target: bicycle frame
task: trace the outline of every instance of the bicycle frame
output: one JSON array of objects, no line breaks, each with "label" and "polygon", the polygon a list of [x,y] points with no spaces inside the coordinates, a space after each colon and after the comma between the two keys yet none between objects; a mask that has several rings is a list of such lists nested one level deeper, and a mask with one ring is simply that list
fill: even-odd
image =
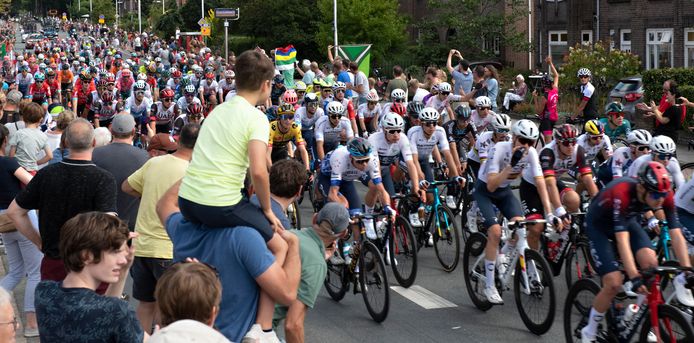
[{"label": "bicycle frame", "polygon": [[669,232],[669,225],[664,221],[661,226],[658,242],[654,243],[653,246],[657,252],[662,252],[666,262],[671,259],[670,252],[668,248],[670,243],[671,239]]},{"label": "bicycle frame", "polygon": [[[436,229],[440,238],[444,236],[441,230],[441,223],[437,220],[438,216],[438,208],[441,204],[440,197],[440,192],[437,186],[451,183],[448,181],[435,181],[430,183],[430,187],[432,187],[433,198],[434,198],[433,202],[431,206],[432,210],[424,226],[424,227],[428,228],[434,219],[436,222]],[[446,218],[446,230],[449,230],[450,226],[448,222],[449,218]]]}]

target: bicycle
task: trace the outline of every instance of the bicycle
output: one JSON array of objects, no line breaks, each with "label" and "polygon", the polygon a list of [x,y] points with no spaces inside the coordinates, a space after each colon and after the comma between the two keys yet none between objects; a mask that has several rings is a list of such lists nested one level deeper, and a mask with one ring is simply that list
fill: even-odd
[{"label": "bicycle", "polygon": [[681,170],[684,176],[685,180],[685,181],[689,181],[694,175],[694,162],[689,162],[691,163],[686,163],[681,166]]},{"label": "bicycle", "polygon": [[[691,268],[668,266],[661,266],[640,272],[649,290],[648,295],[644,296],[629,297],[625,294],[618,295],[613,301],[605,317],[605,322],[599,324],[597,342],[629,342],[639,331],[639,342],[650,342],[655,338],[657,342],[694,342],[694,332],[684,316],[677,308],[664,302],[661,290],[661,278],[667,278],[682,271],[691,270]],[[581,342],[581,330],[587,323],[594,298],[600,290],[600,286],[594,281],[589,279],[583,279],[576,282],[571,288],[567,296],[564,309],[564,334],[567,342]],[[658,309],[650,312],[649,309]]]},{"label": "bicycle", "polygon": [[[513,275],[514,297],[517,309],[524,324],[533,334],[540,335],[546,333],[552,326],[555,314],[556,300],[552,274],[549,265],[539,252],[530,249],[527,243],[527,236],[526,225],[539,224],[546,224],[546,220],[541,219],[510,222],[501,229],[510,231],[506,236],[505,243],[509,249],[507,256],[509,263],[499,263],[500,268],[496,268],[495,284],[501,295],[504,290],[510,290],[510,280]],[[484,259],[487,240],[486,236],[480,232],[474,232],[466,243],[463,259],[464,275],[467,291],[473,303],[479,310],[486,311],[493,307],[483,294],[486,282]],[[541,303],[547,301],[544,310],[535,307],[533,303]],[[509,241],[514,234],[517,236],[515,246],[511,246]],[[534,313],[538,315],[531,318]],[[505,266],[516,266],[514,268]]]},{"label": "bicycle", "polygon": [[586,212],[571,213],[571,222],[565,230],[569,230],[567,235],[563,239],[562,244],[557,250],[556,254],[551,254],[549,247],[548,237],[556,233],[551,232],[547,232],[543,235],[542,244],[543,255],[550,266],[554,276],[558,276],[561,272],[562,266],[565,266],[564,278],[569,289],[574,281],[574,275],[577,279],[590,278],[595,278],[597,275],[592,257],[590,253],[590,244],[588,238],[585,233],[581,230]]},{"label": "bicycle", "polygon": [[[386,274],[384,262],[378,247],[366,237],[363,221],[363,215],[359,215],[354,218],[358,223],[362,239],[358,243],[353,245],[351,254],[352,258],[350,264],[333,264],[329,258],[327,262],[328,269],[324,285],[328,293],[335,302],[343,299],[351,283],[353,287],[353,294],[362,293],[367,310],[374,321],[380,323],[386,319],[389,311],[389,286]],[[343,249],[345,242],[340,240],[335,254],[343,258]],[[359,285],[360,290],[356,289]]]},{"label": "bicycle", "polygon": [[301,217],[299,207],[299,202],[300,201],[296,200],[289,204],[286,211],[287,218],[289,219],[293,229],[300,229],[301,227]]}]

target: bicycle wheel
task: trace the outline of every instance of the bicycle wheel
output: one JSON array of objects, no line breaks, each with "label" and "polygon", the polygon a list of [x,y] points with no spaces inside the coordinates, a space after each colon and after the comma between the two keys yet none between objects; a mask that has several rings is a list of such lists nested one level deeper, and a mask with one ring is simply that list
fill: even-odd
[{"label": "bicycle wheel", "polygon": [[[328,259],[327,264],[327,274],[324,283],[327,292],[334,301],[339,301],[343,299],[348,289],[349,281],[347,265],[333,265]],[[336,250],[335,254],[342,252],[344,243],[340,241]]]},{"label": "bicycle wheel", "polygon": [[[660,337],[659,342],[679,342],[683,343],[688,342],[694,342],[694,334],[690,325],[680,311],[668,304],[662,304],[658,306],[659,329]],[[640,342],[648,342],[648,334],[652,331],[650,319],[648,317],[642,326],[640,333]]]},{"label": "bicycle wheel", "polygon": [[565,263],[565,280],[568,288],[570,289],[574,281],[586,278],[598,281],[598,277],[590,251],[589,243],[584,240],[579,240],[568,254]]},{"label": "bicycle wheel", "polygon": [[[553,276],[549,265],[543,257],[536,251],[530,249],[526,249],[525,254],[525,264],[530,285],[527,287],[524,284],[521,262],[517,263],[514,278],[514,289],[515,301],[522,320],[527,328],[534,334],[539,335],[546,333],[551,327],[554,319],[556,303],[555,292],[553,282]],[[526,294],[526,288],[528,288],[529,294]],[[533,265],[536,272],[533,272]]]},{"label": "bicycle wheel", "polygon": [[685,180],[685,181],[689,181],[694,175],[694,162],[690,163],[685,163],[685,164],[681,166],[681,170],[684,176]]},{"label": "bicycle wheel", "polygon": [[600,290],[600,286],[591,279],[582,279],[575,282],[567,295],[564,307],[564,334],[566,342],[581,342],[581,330],[587,323],[589,319],[590,311],[594,299]]},{"label": "bicycle wheel", "polygon": [[471,300],[476,307],[483,311],[487,311],[493,306],[487,299],[483,292],[486,285],[484,278],[485,274],[484,259],[484,252],[487,241],[486,235],[476,232],[471,234],[465,245],[463,257],[464,278],[468,294]]},{"label": "bicycle wheel", "polygon": [[541,133],[535,143],[535,149],[539,151],[540,150],[546,145],[545,142],[544,137]]},{"label": "bicycle wheel", "polygon": [[415,235],[412,228],[407,220],[399,214],[393,224],[389,241],[388,239],[390,263],[393,273],[396,279],[401,286],[406,288],[411,286],[416,278],[417,268],[417,252]]},{"label": "bicycle wheel", "polygon": [[379,323],[385,320],[388,314],[389,308],[389,287],[384,262],[378,249],[374,244],[368,241],[364,241],[361,248],[359,266],[360,266],[359,279],[361,290],[367,310],[373,319]]},{"label": "bicycle wheel", "polygon": [[438,260],[446,272],[452,272],[456,267],[459,261],[460,255],[460,235],[453,215],[451,211],[447,206],[439,205],[437,209],[437,222],[431,224],[434,225],[433,236],[435,252]]}]

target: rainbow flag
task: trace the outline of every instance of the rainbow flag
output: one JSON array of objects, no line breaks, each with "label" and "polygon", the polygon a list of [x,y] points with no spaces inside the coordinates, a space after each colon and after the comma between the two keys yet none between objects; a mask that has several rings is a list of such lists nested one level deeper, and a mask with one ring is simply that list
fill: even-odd
[{"label": "rainbow flag", "polygon": [[288,70],[293,70],[295,67],[296,58],[297,50],[291,45],[281,48],[276,48],[275,53],[275,63],[277,70],[281,71]]}]

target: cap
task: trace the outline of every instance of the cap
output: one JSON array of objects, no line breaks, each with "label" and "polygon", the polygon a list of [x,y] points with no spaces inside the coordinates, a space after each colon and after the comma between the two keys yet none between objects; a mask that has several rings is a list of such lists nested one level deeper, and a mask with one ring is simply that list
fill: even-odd
[{"label": "cap", "polygon": [[317,215],[316,222],[319,223],[326,221],[331,225],[334,234],[338,235],[344,232],[348,227],[350,218],[349,213],[345,207],[339,204],[334,202],[330,202],[323,206],[323,208],[319,211]]},{"label": "cap", "polygon": [[131,133],[135,127],[135,122],[133,117],[129,114],[117,114],[112,118],[111,128],[111,132],[119,134],[124,134]]},{"label": "cap", "polygon": [[155,333],[149,338],[149,342],[158,343],[201,342],[217,343],[230,342],[223,335],[212,328],[198,321],[187,319],[174,322]]}]

